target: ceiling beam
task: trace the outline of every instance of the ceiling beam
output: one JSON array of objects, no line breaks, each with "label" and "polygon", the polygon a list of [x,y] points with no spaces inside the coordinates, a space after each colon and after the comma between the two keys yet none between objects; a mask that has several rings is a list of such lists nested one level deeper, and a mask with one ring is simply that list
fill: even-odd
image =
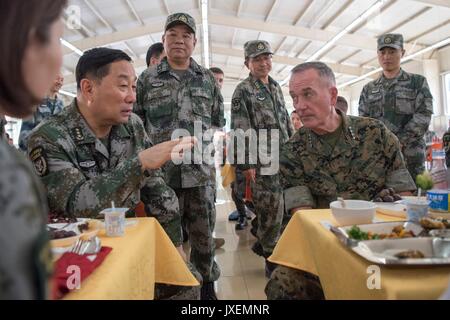
[{"label": "ceiling beam", "polygon": [[440,8],[450,8],[450,1],[446,0],[410,0],[408,1],[420,3],[425,5]]},{"label": "ceiling beam", "polygon": [[[236,28],[259,31],[298,38],[315,41],[326,42],[335,36],[334,32],[324,30],[307,28],[299,26],[289,26],[289,25],[272,22],[268,23],[253,19],[240,19],[232,16],[210,15],[210,24],[212,24]],[[341,45],[365,50],[376,51],[376,40],[366,36],[362,36],[354,34],[347,34],[337,41],[337,45]],[[409,48],[411,44],[405,43],[405,48]],[[423,49],[423,46],[415,46],[419,49]]]}]

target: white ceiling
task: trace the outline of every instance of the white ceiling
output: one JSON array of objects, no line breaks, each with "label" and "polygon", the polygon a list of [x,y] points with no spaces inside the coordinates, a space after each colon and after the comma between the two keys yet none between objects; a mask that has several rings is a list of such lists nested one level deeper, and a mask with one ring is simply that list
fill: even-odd
[{"label": "white ceiling", "polygon": [[[275,51],[272,75],[278,81],[286,79],[291,68],[307,59],[338,33],[374,4],[375,0],[209,0],[210,65],[220,67],[225,71],[226,87],[234,87],[238,81],[246,77],[248,72],[243,64],[243,45],[247,40],[262,39],[269,41]],[[161,40],[165,18],[169,14],[177,12],[187,12],[196,19],[198,27],[198,42],[194,57],[201,64],[203,48],[200,0],[69,0],[70,5],[80,8],[82,27],[76,30],[69,29],[72,14],[69,10],[66,15],[66,28],[64,38],[82,51],[97,46],[107,46],[124,50],[134,58],[137,73],[143,72],[145,65],[145,55],[150,45]],[[329,64],[337,75],[338,83],[344,83],[379,67],[376,57],[376,37],[387,32],[403,33],[406,43],[407,55],[450,37],[450,0],[386,0],[381,9],[336,42],[334,46],[318,58]],[[79,56],[65,48],[64,65],[64,72],[66,80],[65,90],[75,92],[74,77],[73,73]],[[421,58],[428,58],[431,53]]]}]

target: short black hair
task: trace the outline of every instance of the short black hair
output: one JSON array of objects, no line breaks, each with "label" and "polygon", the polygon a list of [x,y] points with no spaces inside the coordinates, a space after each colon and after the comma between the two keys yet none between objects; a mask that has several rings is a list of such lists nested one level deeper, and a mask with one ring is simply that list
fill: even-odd
[{"label": "short black hair", "polygon": [[159,42],[157,42],[150,46],[148,50],[146,55],[146,59],[147,67],[151,66],[150,65],[150,61],[152,57],[158,57],[163,53],[164,49],[163,43]]},{"label": "short black hair", "polygon": [[107,48],[95,48],[85,52],[79,60],[76,69],[76,74],[77,90],[81,89],[81,81],[88,76],[90,76],[97,80],[101,80],[109,74],[110,68],[110,64],[119,61],[127,61],[132,62],[132,59],[124,52],[120,50]]},{"label": "short black hair", "polygon": [[212,67],[209,69],[212,73],[217,74],[224,74],[223,70],[219,69],[221,68],[216,67]]}]

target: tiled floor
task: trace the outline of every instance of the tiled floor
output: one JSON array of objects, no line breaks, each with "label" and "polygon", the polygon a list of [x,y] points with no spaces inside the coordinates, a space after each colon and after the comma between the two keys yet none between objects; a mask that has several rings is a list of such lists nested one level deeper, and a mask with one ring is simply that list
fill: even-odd
[{"label": "tiled floor", "polygon": [[251,247],[256,240],[251,234],[249,225],[245,230],[239,231],[235,231],[235,222],[229,222],[228,217],[229,213],[236,209],[228,190],[219,190],[216,206],[217,214],[215,233],[215,237],[225,238],[225,245],[216,251],[216,259],[221,269],[221,277],[216,283],[216,290],[218,298],[222,300],[245,300],[249,299],[254,300],[266,300],[264,290],[267,281],[264,270],[264,259],[258,256],[251,251]]}]

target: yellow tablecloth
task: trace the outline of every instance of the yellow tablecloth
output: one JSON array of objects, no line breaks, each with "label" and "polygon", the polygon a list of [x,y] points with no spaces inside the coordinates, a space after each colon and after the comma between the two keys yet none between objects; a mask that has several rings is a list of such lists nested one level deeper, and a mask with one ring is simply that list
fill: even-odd
[{"label": "yellow tablecloth", "polygon": [[113,248],[112,252],[108,255],[104,261],[86,280],[81,283],[81,289],[68,294],[64,299],[79,300],[103,300],[136,299],[141,300],[154,298],[154,283],[161,283],[185,286],[195,286],[199,284],[186,265],[176,249],[156,219],[152,218],[133,219],[138,221],[137,225],[126,227],[124,237],[112,238],[106,237],[103,230],[99,235],[104,246],[108,246]]},{"label": "yellow tablecloth", "polygon": [[[369,290],[367,284],[368,280],[372,273],[368,273],[368,267],[372,264],[346,247],[328,230],[319,222],[328,221],[332,224],[337,225],[329,210],[304,210],[294,214],[278,243],[273,253],[269,260],[275,263],[310,272],[319,276],[327,299],[436,299],[443,293],[448,285],[450,277],[450,267],[388,267],[380,266],[381,272],[381,289]],[[377,218],[389,221],[399,220],[399,218],[391,217],[377,214]]]}]

